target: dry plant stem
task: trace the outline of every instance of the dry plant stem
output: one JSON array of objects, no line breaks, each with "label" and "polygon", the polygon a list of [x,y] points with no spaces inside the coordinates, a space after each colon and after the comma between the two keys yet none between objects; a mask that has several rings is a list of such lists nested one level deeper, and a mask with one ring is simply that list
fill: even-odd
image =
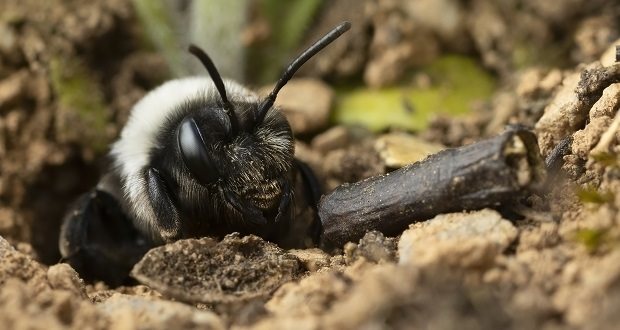
[{"label": "dry plant stem", "polygon": [[514,201],[521,197],[525,192],[539,189],[544,181],[546,173],[535,136],[531,131],[520,128],[515,128],[495,137],[462,147],[443,151],[417,162],[385,175],[377,176],[352,184],[342,185],[321,199],[319,206],[319,214],[323,227],[323,239],[337,246],[341,246],[348,241],[357,241],[369,230],[378,230],[387,235],[395,235],[406,229],[409,224],[431,218],[442,213],[480,209]]}]

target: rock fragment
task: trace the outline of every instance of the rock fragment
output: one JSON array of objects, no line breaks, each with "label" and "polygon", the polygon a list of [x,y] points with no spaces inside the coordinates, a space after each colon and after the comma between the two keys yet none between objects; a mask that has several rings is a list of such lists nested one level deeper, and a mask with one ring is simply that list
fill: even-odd
[{"label": "rock fragment", "polygon": [[41,291],[51,289],[47,281],[46,270],[44,266],[35,261],[30,257],[14,249],[10,244],[10,243],[0,236],[0,288],[8,280],[12,278],[18,279],[26,283],[37,291]]},{"label": "rock fragment", "polygon": [[296,317],[321,314],[327,311],[336,300],[347,292],[352,284],[351,279],[339,272],[330,271],[313,274],[297,282],[291,282],[284,285],[277,290],[272,297],[266,304],[267,310],[276,315],[282,317]]},{"label": "rock fragment", "polygon": [[376,151],[378,152],[386,166],[392,168],[399,168],[415,162],[420,161],[430,155],[436,153],[446,148],[438,144],[430,143],[412,135],[400,132],[394,132],[385,134],[377,138],[374,146]]},{"label": "rock fragment", "polygon": [[210,238],[182,240],[150,250],[132,271],[132,276],[142,283],[159,291],[166,296],[192,303],[205,303],[210,304],[243,302],[267,297],[282,284],[296,278],[301,270],[299,260],[294,256],[285,252],[277,246],[253,235],[242,237],[236,232],[227,236],[219,243]]},{"label": "rock fragment", "polygon": [[397,243],[395,239],[390,237],[385,237],[381,232],[375,231],[370,231],[364,235],[364,237],[357,244],[349,242],[344,246],[345,262],[350,265],[360,258],[364,258],[368,261],[377,263],[382,262],[393,262],[396,258],[396,249]]},{"label": "rock fragment", "polygon": [[298,258],[306,270],[310,272],[314,272],[330,265],[330,255],[320,249],[316,248],[309,249],[298,249],[290,250],[287,252]]},{"label": "rock fragment", "polygon": [[[326,126],[328,122],[332,104],[334,97],[334,93],[328,85],[317,79],[306,79],[301,78],[290,80],[278,95],[275,103],[283,112],[291,125],[293,131],[297,134],[308,134]],[[266,89],[270,92],[271,88]]]},{"label": "rock fragment", "polygon": [[88,299],[85,286],[83,281],[75,270],[68,264],[64,263],[60,263],[49,267],[47,273],[47,278],[52,289],[65,290],[80,298]]},{"label": "rock fragment", "polygon": [[97,309],[112,320],[112,327],[119,329],[210,329],[216,330],[225,329],[224,322],[213,312],[198,309],[192,306],[177,302],[160,300],[152,298],[127,295],[116,293],[105,301],[96,305]]},{"label": "rock fragment", "polygon": [[422,266],[437,265],[435,264],[460,267],[484,267],[490,265],[516,238],[518,231],[509,221],[502,218],[496,211],[486,209],[475,212],[467,213],[456,213],[439,215],[429,221],[413,224],[402,235],[398,244],[399,258],[399,264],[405,265],[409,264]]}]

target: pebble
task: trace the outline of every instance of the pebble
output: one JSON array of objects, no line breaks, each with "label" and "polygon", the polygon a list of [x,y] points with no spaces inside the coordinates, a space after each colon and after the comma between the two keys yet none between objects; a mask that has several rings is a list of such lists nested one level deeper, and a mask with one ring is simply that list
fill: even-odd
[{"label": "pebble", "polygon": [[[287,118],[295,134],[309,134],[327,126],[334,97],[334,92],[328,85],[317,79],[303,78],[290,80],[284,88],[280,91],[276,100],[275,105],[280,108]],[[265,95],[273,88],[271,87],[263,89],[260,94]]]},{"label": "pebble", "polygon": [[430,143],[407,133],[397,132],[391,132],[383,135],[377,138],[374,146],[387,167],[392,168],[399,168],[421,160],[432,154],[436,153],[446,148],[438,144]]},{"label": "pebble", "polygon": [[484,267],[490,265],[517,237],[518,231],[510,221],[503,219],[498,212],[488,209],[467,213],[455,213],[439,215],[428,221],[413,224],[402,235],[398,244],[399,258],[399,265],[415,265],[419,266],[440,265],[454,266],[467,268],[472,267]]},{"label": "pebble", "polygon": [[0,287],[11,278],[16,278],[27,283],[28,286],[38,292],[50,289],[49,283],[47,281],[45,266],[35,261],[29,256],[13,248],[10,243],[0,236]]},{"label": "pebble", "polygon": [[79,276],[77,272],[67,263],[62,263],[50,266],[47,272],[47,278],[52,288],[71,292],[75,296],[80,297],[84,299],[88,298],[83,280]]},{"label": "pebble", "polygon": [[601,97],[592,107],[589,112],[590,122],[596,118],[604,116],[608,117],[613,118],[620,107],[620,83],[614,83],[605,88]]},{"label": "pebble", "polygon": [[250,301],[267,297],[282,284],[294,279],[303,271],[300,262],[294,255],[287,253],[276,245],[253,235],[241,237],[237,232],[224,237],[222,241],[218,242],[211,238],[191,239],[182,240],[150,250],[132,270],[131,275],[140,282],[160,292],[164,295],[182,301],[194,303],[233,303]]},{"label": "pebble", "polygon": [[97,309],[108,316],[113,320],[111,328],[120,329],[194,329],[202,328],[207,329],[225,329],[223,321],[214,313],[210,311],[200,310],[192,306],[177,302],[160,300],[144,297],[134,296],[116,293],[103,302],[96,305]]}]

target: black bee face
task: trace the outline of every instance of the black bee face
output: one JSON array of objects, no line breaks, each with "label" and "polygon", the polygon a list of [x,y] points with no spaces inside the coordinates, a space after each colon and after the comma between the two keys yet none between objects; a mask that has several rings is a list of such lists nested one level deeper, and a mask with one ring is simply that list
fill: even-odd
[{"label": "black bee face", "polygon": [[258,102],[233,102],[229,105],[234,109],[234,123],[221,104],[197,100],[182,104],[169,120],[158,139],[158,147],[151,152],[145,190],[150,194],[149,199],[158,218],[162,216],[183,219],[178,232],[170,233],[174,238],[212,234],[230,231],[256,231],[263,227],[267,231],[282,214],[288,212],[292,174],[294,147],[291,129],[285,117],[275,109],[270,109],[263,118],[256,118]]},{"label": "black bee face", "polygon": [[[241,196],[257,202],[255,206],[265,210],[267,202],[273,202],[276,183],[292,167],[293,140],[289,124],[280,112],[273,110],[261,122],[255,123],[256,104],[249,103],[233,104],[236,109],[243,109],[237,113],[240,128],[234,131],[227,115],[220,109],[205,109],[186,116],[181,122],[177,129],[178,148],[185,165],[194,178],[203,185],[207,186],[215,184],[230,189]],[[254,188],[261,190],[253,192]]]},{"label": "black bee face", "polygon": [[[260,210],[266,211],[278,206],[286,175],[292,168],[294,145],[290,127],[284,116],[273,108],[260,122],[256,122],[257,103],[237,103],[231,105],[235,109],[238,126],[236,130],[223,109],[206,107],[192,112],[182,119],[177,129],[177,150],[190,177],[203,187],[220,191],[226,196],[245,201]],[[184,173],[181,181],[191,179]]]}]

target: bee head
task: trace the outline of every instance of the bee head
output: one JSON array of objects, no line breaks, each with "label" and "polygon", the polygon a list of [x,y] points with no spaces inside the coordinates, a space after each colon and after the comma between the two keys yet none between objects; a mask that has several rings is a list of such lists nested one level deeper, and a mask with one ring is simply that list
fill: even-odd
[{"label": "bee head", "polygon": [[291,128],[283,114],[273,107],[279,91],[308,59],[349,29],[348,21],[337,27],[305,51],[287,67],[273,90],[263,99],[235,82],[222,79],[211,59],[198,47],[191,45],[189,51],[203,63],[211,78],[187,78],[170,81],[152,91],[136,104],[119,140],[114,145],[112,151],[122,186],[124,203],[137,228],[157,241],[171,241],[185,237],[209,235],[222,236],[230,232],[253,233],[263,237],[273,234],[292,217],[294,144]]},{"label": "bee head", "polygon": [[[294,144],[290,125],[284,116],[274,108],[258,123],[255,116],[259,104],[255,102],[231,102],[228,109],[217,106],[190,112],[180,123],[176,131],[177,149],[186,168],[193,180],[221,195],[232,206],[248,201],[248,207],[254,207],[263,211],[277,207],[281,196],[286,175],[292,168],[294,149]],[[260,218],[254,220],[261,222]]]},{"label": "bee head", "polygon": [[290,127],[283,115],[273,109],[274,102],[280,90],[303,64],[322,49],[349,29],[351,24],[345,22],[338,26],[297,57],[285,70],[273,89],[266,98],[258,102],[231,102],[228,97],[226,87],[213,62],[203,50],[191,44],[188,50],[200,60],[208,72],[219,94],[219,100],[217,108],[199,112],[200,118],[193,115],[184,118],[177,130],[178,147],[185,165],[195,179],[204,185],[218,184],[232,190],[231,194],[247,201],[253,206],[263,210],[277,206],[276,202],[280,199],[284,185],[282,176],[291,170],[293,159],[293,142]]},{"label": "bee head", "polygon": [[253,207],[263,211],[277,207],[284,187],[284,177],[292,167],[294,148],[291,129],[285,117],[271,106],[262,114],[258,100],[229,100],[224,82],[209,56],[198,47],[191,45],[188,50],[201,61],[209,73],[219,95],[219,101],[202,104],[203,109],[192,110],[180,123],[176,132],[178,150],[185,165],[194,179],[204,186],[216,187],[232,205],[238,205],[246,202],[250,204],[242,207]]}]

